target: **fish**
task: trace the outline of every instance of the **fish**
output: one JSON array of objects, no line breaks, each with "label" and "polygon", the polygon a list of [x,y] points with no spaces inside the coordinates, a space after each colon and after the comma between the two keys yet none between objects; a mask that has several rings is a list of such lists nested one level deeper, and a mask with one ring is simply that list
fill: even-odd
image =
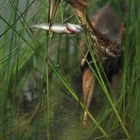
[{"label": "fish", "polygon": [[51,24],[49,23],[42,23],[40,24],[36,24],[31,26],[32,28],[36,28],[41,29],[55,33],[59,33],[59,34],[63,33],[61,34],[75,34],[84,32],[84,28],[80,25],[79,24],[65,23],[66,24],[56,23]]}]

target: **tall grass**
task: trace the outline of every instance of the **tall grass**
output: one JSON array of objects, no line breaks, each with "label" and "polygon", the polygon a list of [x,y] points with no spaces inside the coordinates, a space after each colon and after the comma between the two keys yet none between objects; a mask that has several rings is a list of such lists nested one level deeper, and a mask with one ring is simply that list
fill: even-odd
[{"label": "tall grass", "polygon": [[[124,51],[123,82],[120,96],[118,100],[114,100],[110,89],[104,80],[98,67],[96,65],[97,73],[96,78],[99,84],[97,86],[93,101],[93,107],[87,111],[91,119],[89,128],[83,130],[81,123],[81,116],[84,109],[81,87],[82,79],[82,74],[80,70],[80,55],[81,51],[78,46],[82,36],[81,34],[75,35],[66,35],[50,34],[40,30],[34,30],[30,29],[31,25],[44,22],[48,22],[49,8],[50,1],[40,0],[36,1],[26,0],[27,1],[13,0],[7,1],[1,0],[0,3],[0,82],[0,139],[28,139],[69,140],[82,140],[105,139],[140,139],[139,130],[140,132],[140,107],[139,103],[140,97],[139,93],[140,59],[140,43],[139,39],[140,35],[139,31],[140,15],[140,2],[136,0],[133,1],[129,0],[126,12],[122,6],[122,1],[118,1],[114,0],[106,1],[99,0],[95,2],[90,0],[91,5],[87,9],[90,16],[97,12],[95,11],[107,3],[110,3],[125,23],[126,27],[124,42]],[[65,22],[78,23],[77,17],[71,6],[66,2],[62,2],[58,8],[53,22],[57,22],[61,23]],[[88,41],[87,42],[90,49],[90,34],[87,34]],[[96,64],[92,50],[90,50],[93,60]],[[88,61],[89,67],[94,71],[89,62]]]}]

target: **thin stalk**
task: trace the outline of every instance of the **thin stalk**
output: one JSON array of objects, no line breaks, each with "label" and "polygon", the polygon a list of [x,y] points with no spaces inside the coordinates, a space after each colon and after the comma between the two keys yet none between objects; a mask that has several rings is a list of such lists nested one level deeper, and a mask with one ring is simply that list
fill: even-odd
[{"label": "thin stalk", "polygon": [[47,44],[45,48],[45,62],[46,60],[45,65],[45,70],[46,82],[46,86],[47,100],[47,125],[48,123],[47,132],[47,136],[48,140],[50,140],[50,120],[49,122],[50,118],[50,102],[49,97],[50,99],[49,90],[49,75],[48,60],[48,49],[50,40],[49,37],[49,33],[47,33]]},{"label": "thin stalk", "polygon": [[[50,102],[49,98],[50,100],[49,89],[49,75],[48,60],[48,50],[50,42],[50,32],[47,32],[47,37],[46,35],[47,39],[46,37],[47,42],[45,43],[47,43],[45,49],[45,55],[44,59],[45,67],[44,66],[45,70],[46,82],[46,89],[47,97],[46,95],[47,99],[47,117],[46,115],[47,119],[47,139],[50,140]],[[49,2],[48,15],[48,24],[50,21],[50,17],[51,17],[50,13],[51,7],[51,0],[47,1]]]}]

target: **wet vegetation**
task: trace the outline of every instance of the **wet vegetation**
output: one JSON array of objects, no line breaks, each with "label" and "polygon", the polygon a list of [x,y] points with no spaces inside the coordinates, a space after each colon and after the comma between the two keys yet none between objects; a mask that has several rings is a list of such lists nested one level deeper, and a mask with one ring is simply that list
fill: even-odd
[{"label": "wet vegetation", "polygon": [[[119,139],[125,139],[140,140],[140,103],[139,105],[140,97],[139,91],[140,89],[140,38],[139,26],[140,22],[140,1],[134,0],[88,0],[90,4],[86,9],[89,17],[95,14],[97,10],[108,3],[109,3],[121,18],[125,25],[124,50],[123,79],[121,91],[119,97],[116,99],[110,91],[107,83],[100,77],[101,84],[97,84],[91,107],[88,113],[90,117],[90,125],[85,130],[82,126],[81,120],[84,108],[81,83],[82,85],[82,73],[80,67],[80,55],[81,51],[79,45],[83,34],[72,35],[49,33],[43,30],[29,28],[33,25],[39,23],[47,23],[49,10],[50,0],[1,0],[0,3],[0,139],[5,140],[30,140],[94,140],[99,139],[103,140],[108,139],[114,140]],[[79,24],[79,21],[71,5],[67,1],[63,1],[57,9],[56,15],[53,22],[58,23],[74,23]]]}]

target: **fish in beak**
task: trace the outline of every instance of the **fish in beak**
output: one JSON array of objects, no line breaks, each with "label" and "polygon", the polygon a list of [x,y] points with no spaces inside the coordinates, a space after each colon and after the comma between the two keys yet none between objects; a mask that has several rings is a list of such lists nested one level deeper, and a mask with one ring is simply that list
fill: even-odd
[{"label": "fish in beak", "polygon": [[37,24],[32,26],[32,28],[36,28],[45,30],[55,33],[60,33],[71,34],[75,34],[80,33],[84,31],[84,29],[81,25],[68,23],[64,24],[60,24],[54,23],[52,25],[49,23],[45,23],[41,24]]}]

